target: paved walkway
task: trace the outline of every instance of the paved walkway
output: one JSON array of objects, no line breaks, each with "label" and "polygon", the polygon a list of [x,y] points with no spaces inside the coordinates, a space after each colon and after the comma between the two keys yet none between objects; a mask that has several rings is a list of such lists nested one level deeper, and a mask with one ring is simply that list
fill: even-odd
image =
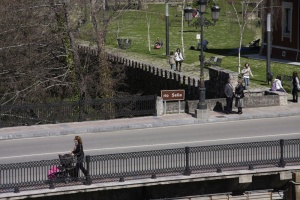
[{"label": "paved walkway", "polygon": [[161,116],[152,116],[132,118],[127,118],[108,120],[91,121],[70,123],[54,124],[29,126],[11,127],[0,129],[0,140],[47,136],[56,136],[70,134],[83,134],[91,132],[103,132],[121,130],[139,129],[144,128],[158,127],[175,126],[191,124],[208,123],[220,122],[236,120],[240,120],[268,118],[300,115],[300,103],[294,103],[290,102],[285,106],[278,106],[254,108],[243,108],[243,115],[233,114],[227,115],[221,112],[209,111],[209,119],[198,119],[189,114],[184,113],[172,114],[168,114]]}]

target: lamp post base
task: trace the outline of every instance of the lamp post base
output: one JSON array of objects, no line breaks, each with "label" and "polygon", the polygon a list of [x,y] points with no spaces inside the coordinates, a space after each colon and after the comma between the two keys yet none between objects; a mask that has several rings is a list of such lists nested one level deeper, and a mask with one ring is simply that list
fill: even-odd
[{"label": "lamp post base", "polygon": [[206,89],[205,87],[201,87],[200,89],[199,87],[199,101],[197,105],[197,109],[207,109],[207,103],[205,102],[206,96]]},{"label": "lamp post base", "polygon": [[196,109],[195,112],[195,118],[200,119],[208,119],[209,117],[209,113],[208,109]]},{"label": "lamp post base", "polygon": [[203,110],[207,109],[207,105],[205,101],[203,102],[198,102],[197,107],[197,109]]}]

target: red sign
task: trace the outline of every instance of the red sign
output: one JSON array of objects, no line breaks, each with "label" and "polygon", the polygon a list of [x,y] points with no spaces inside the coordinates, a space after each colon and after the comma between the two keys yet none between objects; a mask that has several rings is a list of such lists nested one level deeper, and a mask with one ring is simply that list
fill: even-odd
[{"label": "red sign", "polygon": [[185,98],[185,90],[162,90],[161,92],[161,96],[164,101],[180,100],[184,100]]}]

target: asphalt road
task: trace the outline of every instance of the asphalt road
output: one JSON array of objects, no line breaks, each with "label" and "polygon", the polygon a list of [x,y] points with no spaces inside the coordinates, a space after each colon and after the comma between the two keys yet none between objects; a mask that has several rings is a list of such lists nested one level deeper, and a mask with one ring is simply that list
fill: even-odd
[{"label": "asphalt road", "polygon": [[[291,117],[273,118],[234,121],[226,122],[199,124],[169,127],[132,130],[96,133],[86,133],[81,135],[86,155],[96,155],[153,150],[177,148],[189,146],[201,146],[238,143],[260,141],[268,141],[272,140],[300,138],[300,116],[295,116]],[[0,153],[0,164],[53,159],[58,158],[58,154],[66,153],[71,151],[73,147],[73,141],[74,135],[66,135],[66,136],[34,138],[0,141],[1,150]]]}]

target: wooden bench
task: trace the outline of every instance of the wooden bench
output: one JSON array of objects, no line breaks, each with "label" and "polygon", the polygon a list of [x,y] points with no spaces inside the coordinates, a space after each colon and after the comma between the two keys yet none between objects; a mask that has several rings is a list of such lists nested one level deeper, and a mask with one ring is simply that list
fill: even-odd
[{"label": "wooden bench", "polygon": [[214,65],[212,66],[217,66],[221,67],[222,59],[223,58],[216,57],[212,56],[214,57],[210,57],[209,59],[204,61],[204,65],[207,66]]}]

